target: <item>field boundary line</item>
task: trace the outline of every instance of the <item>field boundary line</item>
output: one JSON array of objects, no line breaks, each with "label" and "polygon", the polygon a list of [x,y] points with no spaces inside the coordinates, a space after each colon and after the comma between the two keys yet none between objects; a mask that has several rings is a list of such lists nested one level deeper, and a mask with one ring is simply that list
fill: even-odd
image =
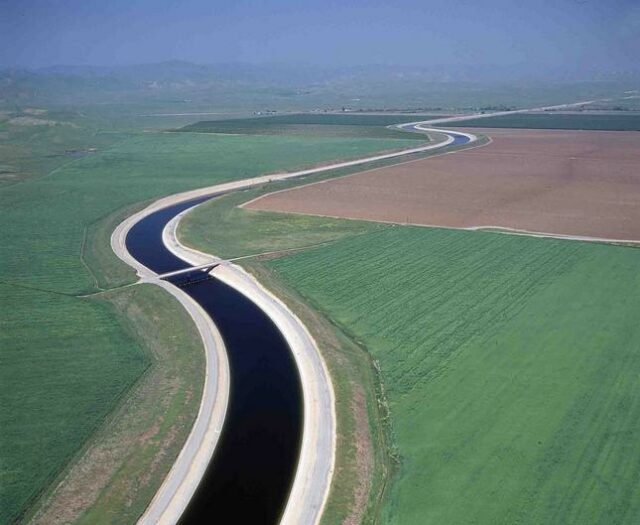
[{"label": "field boundary line", "polygon": [[533,231],[501,226],[473,226],[462,228],[450,228],[453,229],[459,229],[473,231],[480,231],[484,232],[505,234],[544,238],[549,238],[578,241],[587,242],[612,244],[635,245],[640,245],[640,240],[632,240],[585,236],[566,234],[561,234]]},{"label": "field boundary line", "polygon": [[98,292],[103,292],[106,290],[101,287],[97,278],[90,266],[86,263],[85,258],[85,253],[87,241],[88,232],[88,228],[86,225],[83,230],[83,237],[81,246],[80,251],[80,260],[82,264],[88,272],[94,282],[95,288]]},{"label": "field boundary line", "polygon": [[[330,219],[349,220],[368,222],[390,225],[449,230],[524,236],[531,237],[595,243],[625,245],[632,247],[640,246],[640,240],[630,240],[559,234],[522,230],[507,227],[493,226],[476,226],[460,227],[432,224],[394,221],[379,219],[374,219],[326,214],[292,211],[283,211],[271,210],[253,209],[250,211],[261,211],[291,215],[321,217]],[[375,232],[365,232],[358,235],[368,235]],[[277,193],[273,192],[264,196]],[[244,204],[249,204],[251,201]]]}]

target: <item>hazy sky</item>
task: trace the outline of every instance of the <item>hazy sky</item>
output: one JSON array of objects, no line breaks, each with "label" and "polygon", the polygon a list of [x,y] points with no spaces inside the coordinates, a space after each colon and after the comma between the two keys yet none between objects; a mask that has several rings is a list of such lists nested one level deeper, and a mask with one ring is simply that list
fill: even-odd
[{"label": "hazy sky", "polygon": [[387,64],[428,66],[433,65],[506,65],[522,63],[549,66],[562,65],[627,68],[638,69],[640,53],[640,0],[388,0],[384,1],[322,0],[267,0],[263,1],[223,0],[0,0],[0,66],[43,66],[57,64],[115,65],[181,59],[197,62],[305,63],[326,65]]}]

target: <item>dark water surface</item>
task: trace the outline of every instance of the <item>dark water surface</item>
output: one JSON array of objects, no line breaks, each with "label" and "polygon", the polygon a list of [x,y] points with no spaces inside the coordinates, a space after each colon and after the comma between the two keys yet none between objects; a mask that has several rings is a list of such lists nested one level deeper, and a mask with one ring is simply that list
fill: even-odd
[{"label": "dark water surface", "polygon": [[[185,275],[173,279],[207,311],[220,331],[225,342],[230,365],[230,398],[221,436],[205,476],[192,501],[180,521],[181,525],[206,523],[277,524],[284,509],[295,473],[300,449],[303,423],[302,391],[298,371],[290,350],[282,335],[266,314],[251,301],[229,286],[214,278],[184,285]],[[200,198],[158,211],[135,224],[128,233],[126,240],[127,249],[135,259],[157,273],[164,273],[192,266],[168,251],[162,242],[162,229],[176,214],[208,199]]]},{"label": "dark water surface", "polygon": [[461,135],[451,133],[454,139],[452,143],[448,145],[450,146],[461,145],[466,144],[470,142],[470,140],[468,137]]}]

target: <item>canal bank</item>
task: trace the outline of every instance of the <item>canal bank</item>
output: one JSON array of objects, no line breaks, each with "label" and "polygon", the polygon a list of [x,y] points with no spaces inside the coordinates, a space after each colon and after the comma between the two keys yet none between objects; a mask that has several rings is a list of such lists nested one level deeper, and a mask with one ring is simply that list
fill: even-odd
[{"label": "canal bank", "polygon": [[[197,263],[202,259],[186,250],[178,258],[170,252],[163,253],[163,248],[153,240],[167,238],[161,232],[172,217],[203,200],[193,201],[204,193],[207,197],[220,192],[220,188],[211,188],[197,192],[191,192],[159,201],[121,224],[112,235],[112,245],[118,256],[137,270],[142,280],[159,284],[176,296],[187,296],[191,302],[202,308],[188,293],[188,288],[195,286],[203,297],[217,297],[221,306],[223,296],[244,294],[260,305],[258,309],[278,327],[275,331],[288,345],[287,354],[291,360],[295,359],[294,367],[286,366],[290,372],[299,369],[303,384],[304,420],[299,424],[303,434],[298,436],[297,446],[289,444],[284,448],[294,453],[289,455],[289,484],[285,482],[287,475],[281,475],[279,507],[263,507],[259,516],[271,516],[271,521],[259,519],[255,522],[277,522],[277,518],[284,508],[283,523],[314,523],[318,521],[327,495],[333,469],[335,442],[332,387],[326,369],[313,340],[297,318],[279,301],[239,268],[226,265],[214,271],[217,279],[180,288],[157,278],[157,272],[169,271]],[[178,467],[181,458],[186,465],[193,454],[185,453],[196,445],[190,438],[176,464],[140,522],[145,523],[175,523],[189,501],[188,492],[194,493],[197,482],[197,471],[202,469],[202,464],[197,468]],[[224,436],[217,442],[217,433],[224,418],[225,431],[227,422],[218,405],[218,422],[209,422],[215,439],[202,439],[198,446],[212,455],[215,448],[223,446]],[[211,382],[210,387],[220,399],[224,398],[223,388]],[[215,282],[215,293],[202,292]],[[260,465],[258,454],[250,464],[255,468]],[[177,481],[187,469],[189,474],[183,483]],[[151,254],[150,260],[141,254],[146,250]],[[183,206],[168,210],[178,201]],[[296,419],[290,411],[286,421]],[[190,313],[198,315],[198,309],[191,308]],[[263,454],[261,461],[275,454]],[[207,371],[207,378],[216,371],[212,369]],[[260,433],[263,441],[268,438],[268,434]],[[252,507],[249,499],[243,507]],[[174,252],[180,248],[174,244]],[[131,230],[134,236],[128,239]],[[231,362],[232,375],[235,370]],[[136,259],[130,251],[141,259]],[[180,488],[172,493],[174,487]]]}]

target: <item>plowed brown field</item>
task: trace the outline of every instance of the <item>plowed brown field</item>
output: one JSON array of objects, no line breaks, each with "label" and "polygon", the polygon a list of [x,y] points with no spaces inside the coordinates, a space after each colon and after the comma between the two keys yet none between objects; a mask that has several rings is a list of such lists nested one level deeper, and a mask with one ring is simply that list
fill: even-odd
[{"label": "plowed brown field", "polygon": [[460,228],[497,227],[553,234],[625,240],[640,240],[640,132],[559,131],[474,129],[491,137],[493,142],[482,147],[369,171],[267,195],[246,205],[246,208]]}]

